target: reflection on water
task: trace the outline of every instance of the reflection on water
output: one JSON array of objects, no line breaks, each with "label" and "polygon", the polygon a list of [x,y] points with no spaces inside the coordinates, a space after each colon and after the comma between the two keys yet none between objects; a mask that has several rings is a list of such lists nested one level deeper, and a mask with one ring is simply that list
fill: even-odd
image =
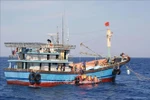
[{"label": "reflection on water", "polygon": [[86,84],[84,85],[79,85],[80,88],[91,89],[97,87],[98,87],[99,84]]}]

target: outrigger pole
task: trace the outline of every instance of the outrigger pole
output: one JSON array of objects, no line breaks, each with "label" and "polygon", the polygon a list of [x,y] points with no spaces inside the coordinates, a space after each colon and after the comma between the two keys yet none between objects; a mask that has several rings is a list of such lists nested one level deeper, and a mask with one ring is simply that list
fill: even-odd
[{"label": "outrigger pole", "polygon": [[109,27],[109,22],[106,22],[105,25],[107,28],[107,34],[106,32],[107,39],[107,43],[108,53],[108,57],[111,58],[111,41],[112,33]]}]

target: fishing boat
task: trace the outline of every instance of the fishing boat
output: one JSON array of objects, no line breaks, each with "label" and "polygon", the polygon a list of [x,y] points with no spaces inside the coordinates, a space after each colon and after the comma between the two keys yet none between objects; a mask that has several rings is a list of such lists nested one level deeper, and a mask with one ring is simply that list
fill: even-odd
[{"label": "fishing boat", "polygon": [[[115,82],[115,77],[121,73],[121,67],[130,61],[130,57],[127,55],[123,53],[117,57],[113,59],[111,59],[110,52],[110,43],[111,34],[110,29],[107,29],[107,45],[109,49],[109,57],[107,58],[102,58],[90,61],[75,63],[74,62],[69,60],[68,58],[71,50],[76,48],[76,46],[74,45],[65,44],[64,41],[64,34],[62,30],[62,43],[59,43],[59,37],[57,33],[57,40],[55,43],[49,39],[48,38],[47,43],[31,42],[6,42],[4,43],[6,47],[14,48],[12,51],[12,55],[10,56],[8,61],[9,63],[9,67],[4,69],[4,74],[6,78],[8,84],[21,85],[33,87],[50,87],[59,85],[64,84],[74,84],[78,85],[89,84],[95,84],[103,82]],[[86,80],[89,75],[92,78],[97,77],[97,82],[93,79],[90,80]],[[83,74],[84,78],[79,78],[77,77],[82,76]],[[80,46],[85,46],[82,42]],[[15,56],[16,58],[13,57]]]}]

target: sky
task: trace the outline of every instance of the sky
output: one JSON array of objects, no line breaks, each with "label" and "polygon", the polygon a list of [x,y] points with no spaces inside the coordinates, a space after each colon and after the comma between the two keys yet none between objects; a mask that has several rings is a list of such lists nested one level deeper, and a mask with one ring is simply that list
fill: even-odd
[{"label": "sky", "polygon": [[113,33],[112,39],[111,55],[113,56],[118,55],[123,52],[127,54],[132,57],[150,57],[150,31],[149,33],[150,25],[150,1],[146,0],[139,0],[141,1],[135,0],[131,1],[121,0],[122,1],[116,0],[104,0],[100,1],[96,0],[92,0],[82,1],[83,0],[73,1],[69,0],[63,1],[32,0],[22,1],[17,0],[11,1],[7,1],[1,0],[0,3],[0,56],[6,56],[10,55],[13,48],[6,48],[3,42],[42,42],[46,43],[48,38],[51,38],[46,34],[51,33],[57,33],[57,27],[59,32],[61,35],[62,21],[62,15],[65,11],[65,28],[64,28],[66,37],[69,29],[69,44],[76,45],[76,49],[71,51],[70,55],[75,56],[81,56],[78,52],[87,52],[92,53],[81,46],[80,48],[80,43],[83,43],[91,49],[99,54],[103,56],[107,56],[106,33],[107,28],[105,27],[104,23],[108,21],[110,24],[110,28]]}]

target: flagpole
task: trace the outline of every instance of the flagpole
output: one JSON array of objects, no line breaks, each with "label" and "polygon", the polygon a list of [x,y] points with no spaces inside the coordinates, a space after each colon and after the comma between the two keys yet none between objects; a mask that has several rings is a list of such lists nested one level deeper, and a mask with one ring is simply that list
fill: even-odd
[{"label": "flagpole", "polygon": [[111,48],[109,46],[108,48],[108,57],[111,58],[111,54],[110,51],[111,53]]},{"label": "flagpole", "polygon": [[[111,58],[111,46],[112,45],[108,46],[108,57]],[[108,30],[110,30],[109,26],[108,25]],[[109,40],[109,41],[111,45],[111,40]]]}]

